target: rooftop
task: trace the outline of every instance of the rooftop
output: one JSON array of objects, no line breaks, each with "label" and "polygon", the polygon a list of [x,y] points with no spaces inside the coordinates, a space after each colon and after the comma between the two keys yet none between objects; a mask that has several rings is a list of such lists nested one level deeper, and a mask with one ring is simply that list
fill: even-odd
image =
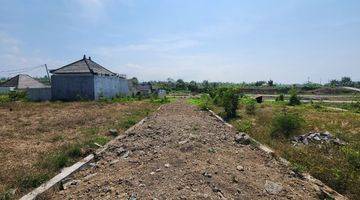
[{"label": "rooftop", "polygon": [[96,74],[101,75],[116,76],[117,74],[112,72],[104,67],[100,65],[92,60],[91,61],[91,57],[88,58],[84,55],[83,59],[74,62],[57,69],[49,71],[53,74]]},{"label": "rooftop", "polygon": [[0,87],[13,87],[17,89],[36,88],[42,88],[47,87],[47,86],[40,82],[36,80],[30,76],[26,74],[20,74],[14,77],[13,77],[0,85]]}]

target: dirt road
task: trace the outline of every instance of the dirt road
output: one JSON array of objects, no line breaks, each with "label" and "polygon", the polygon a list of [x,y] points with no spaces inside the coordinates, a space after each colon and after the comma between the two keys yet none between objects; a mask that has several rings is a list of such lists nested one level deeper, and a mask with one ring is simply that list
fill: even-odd
[{"label": "dirt road", "polygon": [[238,144],[234,141],[235,131],[222,123],[205,111],[201,111],[183,101],[164,105],[157,113],[151,115],[145,123],[128,133],[126,137],[115,143],[88,167],[76,173],[67,185],[65,190],[58,190],[46,196],[52,199],[183,199],[319,199],[319,194],[307,182],[298,178],[286,167],[270,156],[251,146]]}]

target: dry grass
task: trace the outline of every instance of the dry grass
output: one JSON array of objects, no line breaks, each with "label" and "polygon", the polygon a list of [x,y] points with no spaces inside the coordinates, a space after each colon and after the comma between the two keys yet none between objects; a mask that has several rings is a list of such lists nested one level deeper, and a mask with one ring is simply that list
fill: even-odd
[{"label": "dry grass", "polygon": [[0,114],[1,118],[0,133],[0,159],[1,163],[0,180],[0,199],[7,197],[6,193],[11,189],[17,189],[15,197],[17,197],[52,176],[62,167],[71,164],[83,156],[94,150],[94,142],[101,144],[105,143],[113,137],[108,134],[108,129],[113,128],[118,129],[120,134],[127,128],[129,119],[134,123],[147,115],[155,109],[158,105],[147,100],[148,101],[135,101],[119,103],[83,102],[72,102],[68,103],[58,102],[41,103],[19,102],[14,102],[0,105]]}]

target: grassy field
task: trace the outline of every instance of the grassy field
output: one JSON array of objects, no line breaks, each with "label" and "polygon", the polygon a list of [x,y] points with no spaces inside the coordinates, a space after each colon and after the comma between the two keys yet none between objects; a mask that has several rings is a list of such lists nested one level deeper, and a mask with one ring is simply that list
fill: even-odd
[{"label": "grassy field", "polygon": [[[60,169],[73,163],[92,152],[98,147],[97,144],[102,145],[106,143],[116,135],[109,135],[109,129],[117,129],[119,134],[146,116],[157,108],[164,101],[154,100],[147,100],[137,101],[129,99],[123,100],[119,99],[115,101],[89,102],[46,102],[42,103],[20,102],[0,103],[0,114],[2,122],[0,128],[0,160],[1,164],[0,177],[0,199],[16,198],[42,183],[58,173]],[[15,191],[15,195],[10,194]]]},{"label": "grassy field", "polygon": [[[237,118],[228,121],[241,132],[246,132],[261,143],[266,144],[275,150],[277,154],[289,160],[293,165],[295,171],[308,172],[339,192],[353,199],[357,199],[360,195],[360,116],[355,108],[347,112],[326,108],[327,104],[304,104],[297,106],[287,106],[285,102],[266,102],[262,104],[257,104],[254,112],[248,112],[245,105],[240,102],[237,112]],[[339,146],[332,143],[319,143],[294,146],[289,138],[272,136],[275,116],[285,112],[293,114],[301,118],[300,127],[293,132],[294,135],[304,134],[313,131],[328,131],[335,136],[346,142],[346,146]],[[201,105],[200,99],[190,99],[189,103]],[[223,109],[212,105],[212,109],[217,113],[221,113]],[[341,105],[344,107],[354,107],[347,105]]]}]

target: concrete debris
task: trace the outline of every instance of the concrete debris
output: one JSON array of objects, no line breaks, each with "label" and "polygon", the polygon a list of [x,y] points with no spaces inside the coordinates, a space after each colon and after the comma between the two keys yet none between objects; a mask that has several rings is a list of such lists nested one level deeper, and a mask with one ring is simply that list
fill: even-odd
[{"label": "concrete debris", "polygon": [[247,134],[243,133],[239,133],[235,135],[235,139],[234,139],[236,143],[247,145],[251,143],[251,139]]},{"label": "concrete debris", "polygon": [[326,131],[324,132],[309,132],[309,133],[293,137],[292,141],[295,145],[297,144],[301,144],[308,145],[309,143],[320,142],[332,142],[337,145],[345,145],[346,143],[338,138],[334,137],[330,132]]},{"label": "concrete debris", "polygon": [[269,193],[270,194],[275,194],[273,195],[280,193],[283,189],[282,185],[281,184],[266,180],[265,186],[263,187],[265,187],[265,191]]}]

